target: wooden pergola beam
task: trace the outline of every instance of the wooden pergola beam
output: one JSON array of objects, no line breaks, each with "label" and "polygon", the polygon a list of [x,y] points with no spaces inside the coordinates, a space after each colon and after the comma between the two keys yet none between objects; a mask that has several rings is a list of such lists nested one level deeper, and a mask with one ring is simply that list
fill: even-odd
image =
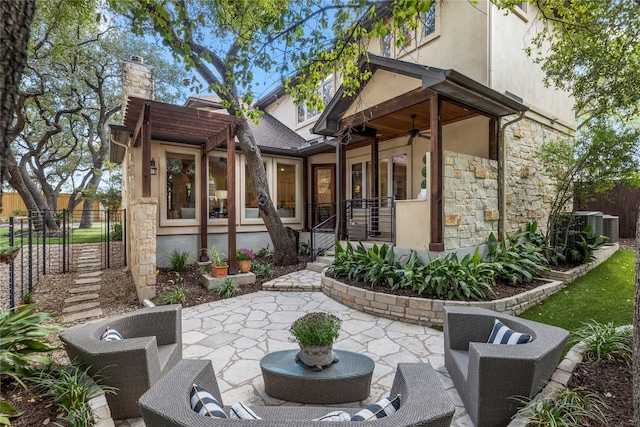
[{"label": "wooden pergola beam", "polygon": [[431,132],[430,139],[430,179],[431,183],[430,188],[431,213],[430,224],[430,228],[431,240],[428,247],[430,251],[442,252],[444,249],[443,230],[444,232],[443,215],[443,179],[442,175],[443,167],[443,155],[441,114],[442,100],[438,94],[430,99],[430,128]]}]

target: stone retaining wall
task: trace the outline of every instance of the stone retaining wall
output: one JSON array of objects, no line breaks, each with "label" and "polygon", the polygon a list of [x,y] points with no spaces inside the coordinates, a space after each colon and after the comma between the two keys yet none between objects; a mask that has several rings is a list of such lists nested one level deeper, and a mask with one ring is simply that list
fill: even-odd
[{"label": "stone retaining wall", "polygon": [[[366,289],[351,286],[329,277],[323,272],[321,277],[322,291],[333,299],[347,306],[360,311],[392,319],[426,326],[443,325],[443,306],[464,306],[484,308],[512,315],[518,315],[534,305],[539,303],[566,286],[570,281],[555,280],[531,290],[514,296],[497,300],[476,302],[443,300],[401,296],[370,291]],[[618,248],[618,244],[598,249],[595,254],[596,260],[584,266],[578,267],[581,275],[595,267],[615,253]]]},{"label": "stone retaining wall", "polygon": [[375,292],[345,284],[327,276],[323,273],[321,278],[322,286],[322,291],[333,299],[347,306],[360,311],[383,317],[426,326],[443,325],[443,306],[471,306],[484,308],[513,315],[520,314],[530,307],[542,301],[565,286],[562,281],[551,281],[547,284],[521,294],[512,297],[491,301],[474,302],[445,300],[400,296]]}]

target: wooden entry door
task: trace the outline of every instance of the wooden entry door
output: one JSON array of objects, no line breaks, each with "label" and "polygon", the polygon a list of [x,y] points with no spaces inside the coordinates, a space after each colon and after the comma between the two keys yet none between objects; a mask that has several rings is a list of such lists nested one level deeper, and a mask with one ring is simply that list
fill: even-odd
[{"label": "wooden entry door", "polygon": [[331,164],[325,165],[313,165],[313,183],[312,218],[312,227],[329,218],[336,213],[335,204],[336,204],[335,191],[335,165]]}]

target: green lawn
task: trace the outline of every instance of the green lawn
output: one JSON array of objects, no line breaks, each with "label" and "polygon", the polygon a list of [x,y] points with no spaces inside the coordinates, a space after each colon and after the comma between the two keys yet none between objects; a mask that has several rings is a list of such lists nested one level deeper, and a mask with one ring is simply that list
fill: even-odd
[{"label": "green lawn", "polygon": [[[103,241],[103,235],[105,232],[105,225],[100,224],[88,229],[84,229],[74,228],[72,233],[70,242],[74,244],[89,243],[95,243]],[[0,236],[0,245],[8,245],[9,240],[7,235],[8,231],[3,230]],[[47,244],[62,244],[62,237],[59,238],[49,238],[46,240]],[[34,244],[40,244],[43,240],[35,236],[33,240]],[[20,238],[15,238],[15,245],[20,244]],[[24,243],[26,244],[27,240],[25,238]]]},{"label": "green lawn", "polygon": [[593,320],[603,323],[611,322],[617,326],[631,324],[633,319],[635,259],[635,250],[619,250],[608,260],[551,297],[520,315],[520,317],[561,327],[569,331],[574,331],[580,327],[582,322]]}]

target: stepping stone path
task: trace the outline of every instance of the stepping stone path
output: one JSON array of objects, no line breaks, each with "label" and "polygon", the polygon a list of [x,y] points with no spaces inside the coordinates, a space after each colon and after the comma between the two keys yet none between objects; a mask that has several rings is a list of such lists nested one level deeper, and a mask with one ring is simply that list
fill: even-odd
[{"label": "stepping stone path", "polygon": [[65,307],[62,311],[64,314],[63,319],[63,323],[67,324],[86,319],[102,316],[103,312],[97,301],[101,287],[101,265],[101,254],[99,248],[84,247],[81,254],[77,259],[77,268],[80,273],[74,283],[76,286],[69,290],[69,297],[65,299]]}]

